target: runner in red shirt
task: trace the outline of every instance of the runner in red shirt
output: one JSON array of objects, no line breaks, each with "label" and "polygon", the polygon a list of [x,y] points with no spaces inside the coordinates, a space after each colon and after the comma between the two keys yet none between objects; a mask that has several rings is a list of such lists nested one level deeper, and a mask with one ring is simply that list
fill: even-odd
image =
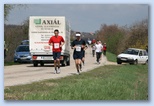
[{"label": "runner in red shirt", "polygon": [[106,52],[107,48],[106,43],[104,43],[103,48],[103,52],[106,57]]},{"label": "runner in red shirt", "polygon": [[[54,61],[55,73],[54,71],[55,75],[57,72],[59,75],[60,71],[60,59],[62,47],[63,46],[65,42],[62,36],[58,35],[59,34],[59,30],[55,29],[57,30],[54,30],[54,32],[55,36],[52,36],[49,41],[49,45],[53,46],[52,47]],[[58,70],[57,67],[57,62],[58,64]]]}]

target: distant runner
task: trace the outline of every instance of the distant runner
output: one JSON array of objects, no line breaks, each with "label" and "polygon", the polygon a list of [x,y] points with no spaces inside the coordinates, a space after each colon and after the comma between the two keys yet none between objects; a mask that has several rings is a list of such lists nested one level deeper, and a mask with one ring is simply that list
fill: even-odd
[{"label": "distant runner", "polygon": [[94,57],[95,56],[95,52],[96,48],[95,44],[92,44],[92,56]]},{"label": "distant runner", "polygon": [[83,54],[82,61],[83,65],[85,65],[85,51],[88,47],[86,44],[83,50]]},{"label": "distant runner", "polygon": [[103,48],[103,53],[106,57],[106,52],[107,48],[106,43],[104,43]]},{"label": "distant runner", "polygon": [[102,45],[101,53],[100,60],[102,59],[103,51],[103,47],[102,42],[100,40],[99,43],[100,44]]},{"label": "distant runner", "polygon": [[[58,35],[59,34],[59,30],[55,29],[57,30],[54,30],[54,32],[55,36],[52,36],[49,41],[49,45],[53,46],[52,47],[54,61],[54,65],[55,69],[54,71],[55,75],[57,72],[59,75],[60,71],[60,59],[62,47],[63,46],[65,42],[62,36]],[[57,67],[57,63],[58,65],[58,70]]]},{"label": "distant runner", "polygon": [[100,58],[102,53],[102,49],[103,47],[100,41],[97,41],[96,46],[95,44],[96,50],[96,60],[99,65],[100,63]]},{"label": "distant runner", "polygon": [[76,34],[76,41],[75,39],[72,43],[72,49],[74,49],[73,56],[74,61],[75,59],[76,70],[77,68],[77,72],[80,76],[80,71],[82,71],[82,66],[81,62],[83,57],[83,51],[85,47],[86,44],[84,40],[82,39],[81,38],[81,34],[82,33],[78,32]]}]

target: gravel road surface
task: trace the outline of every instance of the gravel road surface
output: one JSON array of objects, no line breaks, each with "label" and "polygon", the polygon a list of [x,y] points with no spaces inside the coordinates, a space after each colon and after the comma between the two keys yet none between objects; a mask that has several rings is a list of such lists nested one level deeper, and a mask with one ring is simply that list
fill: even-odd
[{"label": "gravel road surface", "polygon": [[[55,79],[60,78],[71,75],[77,74],[77,73],[74,61],[72,57],[72,50],[71,52],[71,62],[70,66],[61,67],[61,73],[59,74],[54,74],[54,69],[53,64],[46,64],[43,66],[33,67],[33,64],[26,64],[16,65],[8,66],[4,66],[4,87],[17,85],[26,84],[30,83],[47,79]],[[102,64],[96,64],[96,57],[92,57],[91,48],[88,48],[86,51],[85,66],[83,66],[83,72],[89,71],[100,66],[109,65],[116,65],[116,63],[110,62],[108,62],[105,56],[102,56],[101,63]]]}]

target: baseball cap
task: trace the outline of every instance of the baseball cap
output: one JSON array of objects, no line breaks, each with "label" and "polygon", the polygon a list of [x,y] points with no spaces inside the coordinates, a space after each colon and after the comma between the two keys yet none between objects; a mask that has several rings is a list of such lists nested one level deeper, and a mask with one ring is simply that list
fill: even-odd
[{"label": "baseball cap", "polygon": [[81,34],[76,34],[76,36],[81,36]]}]

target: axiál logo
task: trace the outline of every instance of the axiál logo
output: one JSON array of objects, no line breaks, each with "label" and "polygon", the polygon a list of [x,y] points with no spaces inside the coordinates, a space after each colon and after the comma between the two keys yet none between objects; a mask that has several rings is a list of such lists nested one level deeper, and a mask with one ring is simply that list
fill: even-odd
[{"label": "axi\u00e1l logo", "polygon": [[41,19],[34,19],[34,23],[37,24],[41,24]]}]

